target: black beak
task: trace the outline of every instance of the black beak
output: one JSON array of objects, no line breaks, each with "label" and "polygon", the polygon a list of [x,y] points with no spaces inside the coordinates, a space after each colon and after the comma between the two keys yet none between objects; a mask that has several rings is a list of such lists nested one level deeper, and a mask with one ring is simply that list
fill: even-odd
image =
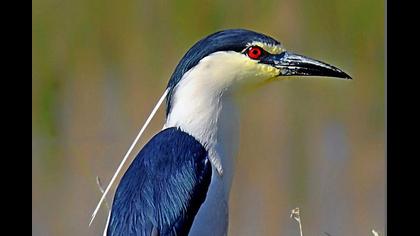
[{"label": "black beak", "polygon": [[280,69],[279,76],[319,76],[334,77],[348,79],[352,79],[350,76],[341,70],[333,66],[323,62],[303,56],[285,51],[279,54],[273,55],[268,55],[260,60],[260,63],[268,64]]}]

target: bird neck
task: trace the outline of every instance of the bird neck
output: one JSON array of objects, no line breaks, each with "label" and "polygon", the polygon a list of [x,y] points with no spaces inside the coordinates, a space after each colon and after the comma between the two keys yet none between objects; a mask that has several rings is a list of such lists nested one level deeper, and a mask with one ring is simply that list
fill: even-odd
[{"label": "bird neck", "polygon": [[185,78],[180,83],[176,89],[173,99],[173,104],[170,112],[168,115],[164,128],[173,127],[177,127],[195,137],[208,151],[210,160],[220,176],[224,177],[226,186],[229,190],[233,176],[234,159],[238,144],[239,120],[239,111],[236,104],[233,92],[225,89],[213,89],[209,88],[209,84],[200,83],[200,81],[207,80],[212,80],[209,78]]}]

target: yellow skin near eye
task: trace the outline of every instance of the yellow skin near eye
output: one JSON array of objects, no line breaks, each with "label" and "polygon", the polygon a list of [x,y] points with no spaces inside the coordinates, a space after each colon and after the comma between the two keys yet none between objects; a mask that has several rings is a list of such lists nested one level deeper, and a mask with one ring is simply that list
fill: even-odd
[{"label": "yellow skin near eye", "polygon": [[248,44],[247,43],[247,47],[252,46],[258,46],[265,50],[266,51],[271,54],[278,54],[286,50],[282,48],[281,45],[276,45],[266,44],[261,42],[255,41],[256,42],[252,42]]},{"label": "yellow skin near eye", "polygon": [[[257,75],[264,75],[269,78],[267,79],[262,82],[263,84],[267,82],[271,81],[274,79],[278,79],[278,74],[279,76],[280,69],[274,67],[269,65],[261,64],[258,64],[254,66],[258,67],[256,71],[258,72]],[[279,54],[287,50],[283,49],[280,44],[276,45],[268,44],[256,41],[255,41],[248,44],[247,43],[247,48],[253,46],[257,46],[261,48],[267,52],[271,54]],[[284,79],[288,79],[286,78],[281,78]]]}]

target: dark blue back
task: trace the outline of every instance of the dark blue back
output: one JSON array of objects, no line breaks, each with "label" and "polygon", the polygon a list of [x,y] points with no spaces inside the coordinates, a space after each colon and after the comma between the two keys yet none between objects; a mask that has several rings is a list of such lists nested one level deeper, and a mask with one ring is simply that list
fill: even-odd
[{"label": "dark blue back", "polygon": [[199,208],[205,199],[211,178],[211,165],[207,158],[207,151],[194,137],[176,128],[168,128],[155,135],[144,147],[139,153],[121,180],[115,194],[107,235],[117,236],[142,235],[146,236],[155,235],[187,235],[191,227],[194,218]]}]

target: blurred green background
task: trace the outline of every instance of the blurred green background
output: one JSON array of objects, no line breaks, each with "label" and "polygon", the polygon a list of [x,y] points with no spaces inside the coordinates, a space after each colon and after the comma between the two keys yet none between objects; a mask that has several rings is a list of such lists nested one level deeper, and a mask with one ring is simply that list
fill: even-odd
[{"label": "blurred green background", "polygon": [[[102,232],[106,218],[105,208],[101,209],[92,226],[88,228],[90,216],[100,196],[95,177],[100,176],[104,185],[108,182],[136,134],[165,88],[168,80],[180,58],[196,41],[209,34],[225,28],[246,28],[267,34],[279,40],[289,50],[333,64],[343,69],[353,77],[353,82],[322,78],[304,79],[275,82],[261,88],[243,101],[239,151],[230,202],[230,235],[298,235],[298,224],[288,217],[294,207],[300,207],[305,235],[371,235],[371,228],[385,234],[385,147],[384,0],[325,1],[297,0],[226,1],[218,0],[195,1],[83,0],[33,0],[32,45],[32,108],[32,151],[32,235],[98,235]],[[136,151],[154,134],[160,130],[164,121],[164,112],[161,108]]]}]

